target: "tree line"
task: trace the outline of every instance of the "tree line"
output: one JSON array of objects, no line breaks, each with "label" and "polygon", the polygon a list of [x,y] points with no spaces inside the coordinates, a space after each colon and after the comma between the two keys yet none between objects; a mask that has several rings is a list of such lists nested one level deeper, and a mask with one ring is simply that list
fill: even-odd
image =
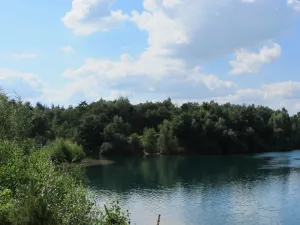
[{"label": "tree line", "polygon": [[67,139],[83,147],[86,155],[91,156],[119,154],[186,154],[190,153],[205,154],[247,154],[271,151],[282,151],[300,148],[300,114],[290,116],[286,109],[274,110],[268,107],[251,105],[219,104],[213,101],[200,103],[189,102],[178,106],[173,103],[170,98],[160,102],[147,102],[133,105],[127,98],[121,97],[112,101],[101,100],[88,104],[84,101],[75,106],[64,107],[51,105],[51,108],[38,102],[35,106],[25,103],[30,112],[33,126],[29,135],[41,146],[45,145],[50,141],[59,138]]}]

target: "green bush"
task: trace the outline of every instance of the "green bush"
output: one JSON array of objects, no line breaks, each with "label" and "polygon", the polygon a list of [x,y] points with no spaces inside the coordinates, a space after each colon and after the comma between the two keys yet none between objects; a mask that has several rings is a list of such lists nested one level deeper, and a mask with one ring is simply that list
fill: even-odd
[{"label": "green bush", "polygon": [[13,204],[12,203],[12,191],[9,189],[3,189],[5,190],[0,190],[0,220],[1,224],[5,225],[10,223],[8,219],[9,214],[12,209]]},{"label": "green bush", "polygon": [[157,133],[154,128],[145,128],[143,132],[143,134],[141,138],[143,148],[146,153],[158,153],[157,144]]},{"label": "green bush", "polygon": [[127,225],[131,224],[130,218],[130,214],[128,210],[126,211],[122,211],[121,207],[120,207],[118,199],[109,203],[103,207],[95,211],[96,214],[93,215],[93,218],[98,218],[92,222],[97,225],[107,225],[114,224],[123,225]]},{"label": "green bush", "polygon": [[73,224],[81,224],[89,221],[88,215],[92,205],[88,197],[87,189],[83,186],[82,182],[70,174],[67,170],[61,169],[58,170],[55,165],[51,162],[47,156],[38,151],[29,156],[27,159],[26,169],[24,169],[23,176],[26,175],[26,184],[20,183],[15,193],[14,202],[14,206],[10,213],[10,219],[13,224]]},{"label": "green bush", "polygon": [[[87,189],[84,184],[82,168],[78,166],[62,164],[58,166],[52,160],[73,162],[78,161],[84,157],[84,153],[81,147],[69,141],[58,139],[45,148],[38,149],[33,140],[28,138],[28,133],[30,133],[30,111],[28,106],[22,104],[21,99],[17,102],[11,100],[0,92],[0,225],[95,225],[93,224],[105,225],[111,224],[110,220],[105,219],[106,211],[98,211],[94,202],[92,201]],[[122,224],[127,225],[126,214],[123,213],[118,205],[114,204],[108,208],[108,212]]]},{"label": "green bush", "polygon": [[81,146],[78,145],[67,140],[61,139],[57,139],[48,146],[44,148],[43,147],[44,151],[48,153],[53,161],[60,162],[78,162],[82,160],[85,156],[85,154]]},{"label": "green bush", "polygon": [[127,224],[128,219],[125,212],[121,211],[120,207],[115,203],[109,206],[108,211],[111,217],[107,217],[104,209],[99,210],[95,206],[82,179],[82,169],[78,166],[72,166],[72,170],[66,165],[56,166],[49,157],[42,149],[33,151],[28,155],[14,142],[0,140],[0,201],[0,224],[11,225],[49,225],[90,224],[109,225],[109,218],[118,219],[123,225]]}]

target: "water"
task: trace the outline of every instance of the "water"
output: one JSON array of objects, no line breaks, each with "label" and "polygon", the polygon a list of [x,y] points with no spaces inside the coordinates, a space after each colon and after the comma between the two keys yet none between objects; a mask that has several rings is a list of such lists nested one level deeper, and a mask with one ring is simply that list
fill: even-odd
[{"label": "water", "polygon": [[87,173],[90,180],[90,190],[95,193],[100,204],[118,197],[121,201],[121,205],[125,208],[130,209],[133,224],[142,225],[156,225],[157,215],[161,213],[161,225],[203,224],[208,225],[237,225],[244,224],[274,225],[278,224],[291,225],[300,225],[300,151],[284,153],[270,153],[251,156],[210,157],[196,156],[155,156],[143,158],[130,158],[116,159],[114,164],[103,166],[87,168]]}]

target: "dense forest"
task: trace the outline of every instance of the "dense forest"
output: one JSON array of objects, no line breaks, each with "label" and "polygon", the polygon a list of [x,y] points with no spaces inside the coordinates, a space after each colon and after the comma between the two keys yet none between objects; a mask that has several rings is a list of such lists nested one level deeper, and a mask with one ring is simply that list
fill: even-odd
[{"label": "dense forest", "polygon": [[70,106],[66,108],[52,105],[51,107],[38,103],[32,107],[28,102],[24,104],[30,111],[30,116],[33,126],[31,130],[30,137],[35,139],[39,145],[45,145],[49,141],[59,138],[67,139],[82,146],[87,156],[96,156],[100,154],[142,154],[146,153],[175,154],[191,153],[206,154],[244,154],[271,151],[282,151],[300,148],[300,114],[290,116],[286,109],[275,110],[262,106],[249,105],[219,104],[215,102],[193,103],[186,103],[177,107],[170,99],[160,102],[148,102],[132,105],[127,98],[120,97],[119,99],[112,101],[99,100],[90,104],[83,102],[74,107]]}]

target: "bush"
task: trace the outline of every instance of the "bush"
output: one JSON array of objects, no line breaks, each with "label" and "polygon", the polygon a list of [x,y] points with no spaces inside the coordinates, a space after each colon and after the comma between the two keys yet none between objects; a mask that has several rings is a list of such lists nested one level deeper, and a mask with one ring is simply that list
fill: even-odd
[{"label": "bush", "polygon": [[[30,152],[30,154],[25,154],[21,147],[11,141],[6,141],[0,140],[0,224],[11,225],[37,225],[41,224],[46,225],[94,224],[105,225],[111,224],[104,209],[100,210],[95,208],[95,204],[92,201],[87,189],[84,185],[81,175],[81,167],[73,167],[71,173],[69,167],[63,165],[58,167],[49,159],[49,155],[44,153],[43,149]],[[117,204],[114,203],[107,209],[112,218],[116,219],[122,224],[127,225],[126,213],[122,212]]]},{"label": "bush", "polygon": [[94,212],[97,214],[93,215],[93,218],[98,218],[93,222],[98,225],[108,225],[113,224],[124,225],[128,225],[131,223],[130,218],[130,214],[128,210],[126,211],[122,211],[121,207],[120,207],[118,199],[108,204],[107,206],[105,205],[101,208]]},{"label": "bush", "polygon": [[[90,224],[107,225],[112,223],[104,217],[106,212],[95,209],[95,205],[92,201],[87,189],[84,185],[81,167],[72,165],[71,170],[69,165],[63,164],[57,167],[52,160],[73,162],[78,161],[84,157],[84,153],[81,147],[71,142],[60,139],[56,140],[46,148],[38,149],[35,145],[35,141],[28,139],[27,135],[30,130],[30,115],[29,108],[21,103],[21,101],[15,102],[11,101],[4,95],[0,93],[0,225],[42,225],[86,225]],[[120,209],[119,205],[112,205],[108,210],[112,216],[124,225],[128,224],[125,219],[125,214]]]},{"label": "bush", "polygon": [[13,204],[12,203],[12,191],[9,189],[3,189],[5,190],[0,190],[0,220],[1,224],[5,225],[10,223],[8,219],[9,214],[12,209]]},{"label": "bush", "polygon": [[155,130],[156,129],[150,128],[145,128],[143,134],[141,138],[143,148],[146,153],[158,153],[157,144],[157,134]]},{"label": "bush", "polygon": [[67,140],[59,139],[57,139],[48,146],[44,148],[43,148],[50,156],[53,161],[60,162],[78,162],[82,160],[85,156],[85,154],[81,146],[78,145]]}]

